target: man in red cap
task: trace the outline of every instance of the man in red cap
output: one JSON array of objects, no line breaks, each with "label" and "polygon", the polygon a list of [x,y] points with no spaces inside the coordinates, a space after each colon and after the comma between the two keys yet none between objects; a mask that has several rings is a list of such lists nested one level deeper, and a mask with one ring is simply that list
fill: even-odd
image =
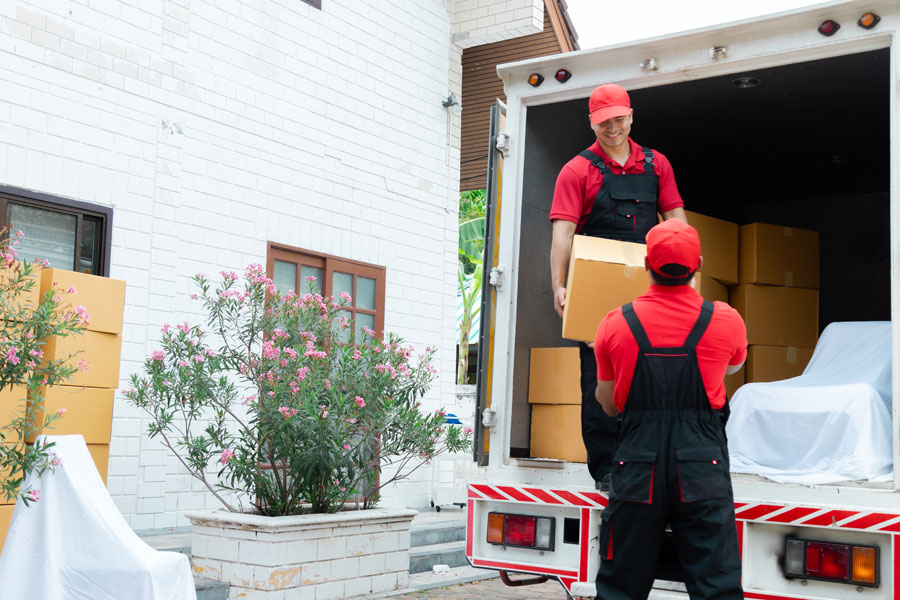
[{"label": "man in red cap", "polygon": [[[670,163],[663,154],[637,144],[629,138],[633,116],[628,94],[620,85],[603,84],[593,90],[589,103],[589,120],[597,141],[564,165],[557,179],[550,215],[553,226],[550,258],[551,280],[555,309],[562,318],[566,297],[566,278],[574,234],[579,234],[642,243],[647,233],[658,221],[658,212],[665,219],[677,219],[687,222]],[[598,483],[608,471],[617,427],[616,420],[605,416],[594,400],[596,366],[593,354],[586,344],[581,344],[582,432],[588,456],[588,470]]]},{"label": "man in red cap", "polygon": [[705,301],[690,283],[702,264],[699,237],[694,227],[673,219],[653,227],[646,236],[647,254],[645,265],[652,281],[648,292],[608,314],[599,325],[594,344],[598,381],[595,398],[609,416],[622,415],[620,431],[613,456],[608,507],[603,511],[600,533],[601,563],[597,580],[598,600],[631,600],[647,598],[656,575],[667,524],[671,527],[671,542],[691,599],[742,600],[740,552],[738,546],[727,446],[724,430],[727,408],[723,378],[741,368],[747,354],[746,328],[740,315],[726,303]]}]

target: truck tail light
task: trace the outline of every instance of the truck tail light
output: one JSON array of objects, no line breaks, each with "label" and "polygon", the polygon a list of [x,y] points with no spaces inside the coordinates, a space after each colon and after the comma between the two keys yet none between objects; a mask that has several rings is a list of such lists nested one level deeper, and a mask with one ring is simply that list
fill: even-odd
[{"label": "truck tail light", "polygon": [[878,583],[878,547],[814,541],[788,537],[785,544],[784,572],[787,577],[821,580],[877,587]]},{"label": "truck tail light", "polygon": [[553,550],[554,540],[555,518],[491,512],[488,516],[488,526],[487,543],[543,550]]}]

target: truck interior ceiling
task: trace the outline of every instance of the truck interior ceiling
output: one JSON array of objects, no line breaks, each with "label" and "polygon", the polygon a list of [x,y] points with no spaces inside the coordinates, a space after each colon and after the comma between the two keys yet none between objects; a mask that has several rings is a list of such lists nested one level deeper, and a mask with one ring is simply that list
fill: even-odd
[{"label": "truck interior ceiling", "polygon": [[[890,139],[889,88],[890,50],[884,49],[772,67],[630,91],[634,115],[631,139],[662,152],[670,159],[686,209],[741,224],[757,222],[816,230],[820,233],[820,278],[819,331],[833,321],[890,320]],[[595,140],[588,122],[587,97],[576,100],[528,107],[522,190],[522,220],[520,258],[515,370],[513,378],[514,413],[511,443],[513,455],[527,455],[529,428],[527,402],[529,347],[574,345],[560,338],[560,321],[553,311],[549,279],[550,224],[548,218],[555,180],[561,166]]]}]

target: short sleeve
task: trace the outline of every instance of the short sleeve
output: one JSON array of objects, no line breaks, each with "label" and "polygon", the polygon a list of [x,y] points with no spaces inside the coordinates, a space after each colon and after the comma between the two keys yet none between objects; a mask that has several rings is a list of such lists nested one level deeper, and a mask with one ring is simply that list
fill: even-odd
[{"label": "short sleeve", "polygon": [[603,319],[598,327],[594,342],[594,350],[597,366],[597,378],[601,381],[613,381],[615,378],[613,366],[608,353],[608,337],[607,335],[609,324],[610,313]]},{"label": "short sleeve", "polygon": [[578,224],[584,213],[584,191],[585,181],[568,162],[561,170],[556,181],[550,215],[550,220],[562,219]]},{"label": "short sleeve", "polygon": [[677,187],[672,166],[668,159],[660,153],[656,153],[654,163],[658,178],[659,185],[658,206],[658,212],[663,213],[685,206]]},{"label": "short sleeve", "polygon": [[730,315],[730,325],[734,342],[734,346],[732,350],[732,354],[728,364],[732,366],[740,365],[746,360],[748,351],[748,342],[746,332],[746,326],[740,314],[732,307],[726,304]]}]

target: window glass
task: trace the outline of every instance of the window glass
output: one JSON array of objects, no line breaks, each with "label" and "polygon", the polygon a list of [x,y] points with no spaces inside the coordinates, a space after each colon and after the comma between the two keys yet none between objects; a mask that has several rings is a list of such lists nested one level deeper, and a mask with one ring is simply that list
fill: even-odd
[{"label": "window glass", "polygon": [[283,294],[287,294],[288,290],[295,289],[296,283],[296,264],[284,261],[274,260],[273,274],[272,278],[277,290]]},{"label": "window glass", "polygon": [[93,274],[99,271],[98,258],[96,250],[98,243],[98,232],[99,224],[95,219],[83,218],[82,224],[81,250],[78,271],[88,274]]},{"label": "window glass", "polygon": [[333,322],[333,330],[335,339],[343,343],[349,342],[351,335],[353,314],[348,311],[341,311],[341,317],[346,320],[348,327],[341,327],[341,325],[344,321],[337,317]]},{"label": "window glass", "polygon": [[49,259],[51,267],[75,270],[75,258],[77,217],[74,215],[17,204],[10,202],[7,206],[7,223],[11,224],[13,231],[20,230],[25,234],[18,246],[19,259],[30,262],[37,258]]},{"label": "window glass", "polygon": [[366,339],[363,332],[363,327],[367,327],[374,330],[375,328],[375,319],[374,315],[360,313],[356,313],[355,335],[357,340],[361,341]]},{"label": "window glass", "polygon": [[[301,267],[301,277],[300,290],[302,294],[310,293],[310,286],[313,293],[322,293],[323,270],[320,268],[303,265]],[[311,283],[306,278],[313,277],[316,279]]]},{"label": "window glass", "polygon": [[344,291],[352,297],[353,293],[353,275],[336,271],[333,273],[332,290],[332,295],[336,298]]},{"label": "window glass", "polygon": [[375,300],[376,280],[367,277],[357,276],[357,297],[355,300],[355,307],[370,310],[375,310]]}]

